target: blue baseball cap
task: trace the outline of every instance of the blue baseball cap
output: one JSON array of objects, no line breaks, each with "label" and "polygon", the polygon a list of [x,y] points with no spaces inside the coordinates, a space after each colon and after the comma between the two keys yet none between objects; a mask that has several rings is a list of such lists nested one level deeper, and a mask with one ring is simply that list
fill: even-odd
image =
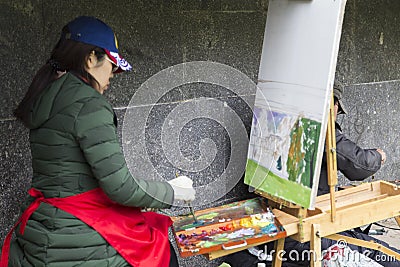
[{"label": "blue baseball cap", "polygon": [[70,39],[75,41],[93,45],[104,49],[109,58],[113,61],[115,65],[119,67],[116,72],[129,71],[133,68],[123,57],[121,57],[118,51],[118,44],[117,39],[112,29],[106,24],[102,21],[96,18],[87,16],[81,16],[76,18],[67,24],[70,33],[65,36],[66,39]]}]

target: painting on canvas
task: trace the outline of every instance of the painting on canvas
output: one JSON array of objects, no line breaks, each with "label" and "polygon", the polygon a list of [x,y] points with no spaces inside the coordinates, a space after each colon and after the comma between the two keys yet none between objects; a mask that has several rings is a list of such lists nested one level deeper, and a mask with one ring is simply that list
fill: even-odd
[{"label": "painting on canvas", "polygon": [[245,183],[256,189],[307,208],[312,208],[316,197],[321,164],[324,151],[325,137],[335,69],[345,4],[345,1],[323,0],[308,1],[270,0],[268,10],[266,27],[255,102],[245,177]]},{"label": "painting on canvas", "polygon": [[252,130],[251,134],[245,180],[249,185],[278,197],[282,198],[305,207],[310,207],[310,197],[311,197],[314,173],[317,166],[319,149],[317,144],[321,134],[321,123],[301,113],[285,112],[277,109],[273,110],[264,106],[256,101],[254,112]]}]

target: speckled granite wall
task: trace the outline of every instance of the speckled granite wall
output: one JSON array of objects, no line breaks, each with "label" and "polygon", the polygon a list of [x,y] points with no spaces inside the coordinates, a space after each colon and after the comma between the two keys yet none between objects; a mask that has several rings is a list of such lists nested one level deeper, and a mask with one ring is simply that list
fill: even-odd
[{"label": "speckled granite wall", "polygon": [[[400,66],[398,45],[400,37],[400,29],[398,25],[400,18],[400,1],[366,1],[348,0],[347,2],[336,73],[336,78],[345,85],[344,100],[350,112],[347,116],[338,115],[338,121],[349,138],[363,147],[370,148],[381,148],[387,153],[387,163],[375,174],[375,179],[394,180],[400,179],[400,143],[399,139],[400,105]],[[342,184],[349,182],[342,178],[338,181]]]},{"label": "speckled granite wall", "polygon": [[[400,82],[395,80],[393,81],[376,82],[355,84],[347,86],[344,94],[349,114],[345,116],[339,115],[337,120],[342,127],[343,132],[347,133],[347,137],[365,148],[381,148],[387,153],[387,161],[382,167],[374,176],[367,179],[367,181],[382,180],[392,181],[400,179],[400,128],[399,124],[400,112],[400,92],[399,90]],[[342,184],[350,183],[343,178],[338,181]]]},{"label": "speckled granite wall", "polygon": [[[143,137],[146,142],[146,160],[156,172],[169,177],[177,172],[194,175],[196,186],[204,186],[222,175],[233,159],[237,160],[234,148],[245,144],[238,133],[230,130],[229,125],[238,125],[248,133],[251,123],[251,109],[246,105],[255,97],[253,88],[243,91],[245,85],[237,80],[226,86],[227,81],[215,82],[184,83],[168,91],[165,95],[155,97],[150,83],[149,95],[142,98],[143,107],[131,100],[145,82],[166,69],[182,63],[196,61],[210,61],[224,64],[243,74],[251,81],[256,82],[263,37],[268,0],[162,1],[60,1],[0,0],[0,128],[0,204],[0,238],[1,242],[17,217],[19,205],[29,187],[31,168],[27,132],[12,116],[12,111],[22,97],[34,73],[46,59],[50,50],[58,38],[59,31],[65,23],[78,15],[92,15],[101,18],[114,28],[118,37],[122,53],[134,68],[133,72],[115,78],[107,96],[115,108],[120,122],[118,130],[128,157],[130,152],[125,148],[132,140],[133,133],[123,127],[128,124],[126,114],[127,108],[139,110],[151,104]],[[388,162],[375,177],[390,180],[399,177],[398,125],[400,91],[398,50],[400,5],[397,1],[377,0],[360,1],[348,0],[338,61],[337,78],[346,85],[345,100],[351,112],[349,116],[339,118],[345,131],[360,144],[372,147],[379,146],[388,153]],[[218,200],[222,191],[198,195],[199,204],[211,206],[247,197],[246,188],[240,181],[231,191]],[[203,115],[194,119],[184,126],[171,119],[170,113],[183,102],[188,108],[183,112],[197,111]],[[177,167],[166,148],[172,149],[175,143],[180,145],[182,156],[205,165],[203,169],[194,171],[192,164]],[[180,259],[181,266],[218,266],[222,259],[209,261],[199,255],[188,259]],[[164,142],[162,127],[180,126],[179,136],[174,143]],[[216,74],[227,73],[223,70],[216,68]],[[225,189],[229,191],[230,186],[227,182]],[[191,73],[188,68],[184,73]]]}]

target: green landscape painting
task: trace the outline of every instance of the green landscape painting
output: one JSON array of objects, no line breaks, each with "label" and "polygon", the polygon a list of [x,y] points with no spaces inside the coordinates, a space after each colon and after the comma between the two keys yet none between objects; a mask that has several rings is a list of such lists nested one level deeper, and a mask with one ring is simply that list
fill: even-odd
[{"label": "green landscape painting", "polygon": [[246,170],[245,177],[245,183],[253,187],[278,197],[305,207],[310,207],[311,191],[318,152],[318,143],[315,141],[319,139],[321,124],[315,121],[301,117],[296,117],[266,110],[255,107],[254,111],[253,124]]}]

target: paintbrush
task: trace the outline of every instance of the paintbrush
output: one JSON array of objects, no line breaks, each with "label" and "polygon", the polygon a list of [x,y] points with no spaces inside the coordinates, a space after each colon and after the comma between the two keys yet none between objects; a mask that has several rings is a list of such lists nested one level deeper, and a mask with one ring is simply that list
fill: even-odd
[{"label": "paintbrush", "polygon": [[199,222],[198,221],[195,214],[192,204],[192,202],[190,201],[186,201],[187,206],[188,205],[190,212],[193,217],[195,223]]},{"label": "paintbrush", "polygon": [[[192,204],[193,203],[189,200],[190,201],[184,201],[185,204],[187,204],[190,210],[190,212],[193,217],[195,223],[197,223],[198,222],[196,217],[194,211]],[[175,173],[175,176],[178,177],[179,177],[179,173]]]}]

